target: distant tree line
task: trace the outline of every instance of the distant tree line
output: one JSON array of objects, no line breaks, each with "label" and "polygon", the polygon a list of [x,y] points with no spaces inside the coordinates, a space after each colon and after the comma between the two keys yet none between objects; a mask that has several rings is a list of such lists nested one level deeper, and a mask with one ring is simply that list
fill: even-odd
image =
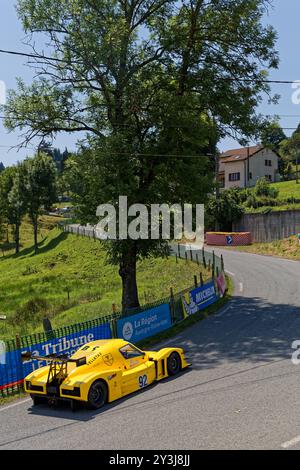
[{"label": "distant tree line", "polygon": [[34,248],[36,254],[38,250],[38,219],[43,209],[48,209],[57,199],[56,189],[57,171],[52,157],[42,152],[39,152],[35,157],[26,159],[22,162],[1,171],[0,176],[0,239],[6,235],[7,241],[9,243],[9,226],[11,226],[14,238],[16,254],[20,251],[20,229],[23,218],[28,215],[33,228]]}]

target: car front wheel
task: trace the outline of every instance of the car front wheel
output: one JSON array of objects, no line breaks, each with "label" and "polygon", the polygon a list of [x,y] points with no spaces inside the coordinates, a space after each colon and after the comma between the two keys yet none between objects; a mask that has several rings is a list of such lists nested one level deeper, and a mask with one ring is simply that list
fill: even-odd
[{"label": "car front wheel", "polygon": [[99,381],[94,382],[90,388],[88,396],[88,408],[91,409],[100,409],[107,401],[107,399],[108,393],[106,384],[101,380],[97,380]]}]

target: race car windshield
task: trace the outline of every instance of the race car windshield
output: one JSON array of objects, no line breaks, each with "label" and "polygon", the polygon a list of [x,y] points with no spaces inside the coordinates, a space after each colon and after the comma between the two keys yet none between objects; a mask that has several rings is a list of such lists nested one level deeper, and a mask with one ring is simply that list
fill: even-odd
[{"label": "race car windshield", "polygon": [[128,344],[121,348],[120,347],[120,351],[123,356],[125,359],[129,359],[142,356],[144,355],[142,351],[141,351],[129,344]]}]

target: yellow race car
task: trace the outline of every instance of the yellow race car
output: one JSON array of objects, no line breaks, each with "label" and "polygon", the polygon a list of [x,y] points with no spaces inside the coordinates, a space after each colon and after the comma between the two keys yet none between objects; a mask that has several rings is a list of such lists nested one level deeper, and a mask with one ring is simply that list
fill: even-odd
[{"label": "yellow race car", "polygon": [[36,356],[29,352],[22,353],[22,361],[34,360],[47,361],[48,365],[37,369],[25,378],[25,390],[32,397],[34,405],[46,402],[50,404],[55,404],[60,400],[69,400],[73,410],[80,401],[84,403],[91,409],[100,409],[105,403],[114,401],[144,388],[153,383],[169,376],[173,376],[189,366],[182,349],[178,348],[164,348],[157,352],[143,351],[130,343],[120,339],[100,340],[88,343],[83,346],[71,357],[54,355],[44,356]]}]

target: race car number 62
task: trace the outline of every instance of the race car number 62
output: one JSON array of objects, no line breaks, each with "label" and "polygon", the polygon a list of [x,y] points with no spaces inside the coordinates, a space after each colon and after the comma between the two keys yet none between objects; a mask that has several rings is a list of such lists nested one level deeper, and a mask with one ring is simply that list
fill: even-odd
[{"label": "race car number 62", "polygon": [[142,375],[144,376],[140,376],[139,379],[139,384],[140,388],[143,388],[147,386],[148,384],[148,382],[147,375]]}]

